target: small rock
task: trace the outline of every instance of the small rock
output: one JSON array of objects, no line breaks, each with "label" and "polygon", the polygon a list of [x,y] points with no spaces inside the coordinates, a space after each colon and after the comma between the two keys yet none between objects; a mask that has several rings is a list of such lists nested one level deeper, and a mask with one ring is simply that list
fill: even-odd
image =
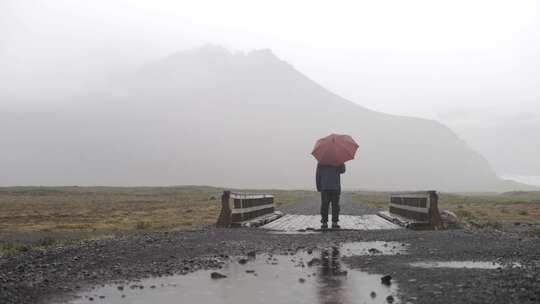
[{"label": "small rock", "polygon": [[459,224],[459,220],[456,214],[455,213],[448,210],[444,210],[440,212],[440,216],[443,227],[446,229],[458,228]]},{"label": "small rock", "polygon": [[307,266],[312,267],[310,266],[321,265],[322,262],[321,259],[317,258],[315,258],[311,259],[311,260],[307,262]]},{"label": "small rock", "polygon": [[118,287],[117,285],[117,289],[121,291],[124,290],[124,286],[119,285]]},{"label": "small rock", "polygon": [[157,287],[155,285],[151,285],[150,287],[151,289],[155,289]]},{"label": "small rock", "polygon": [[104,295],[100,295],[99,297],[100,299],[104,299],[106,297]]},{"label": "small rock", "polygon": [[248,261],[248,259],[244,258],[240,258],[238,261],[238,263],[244,265],[242,264],[246,264]]},{"label": "small rock", "polygon": [[371,299],[372,298],[375,298],[377,296],[376,292],[372,291],[370,294]]},{"label": "small rock", "polygon": [[212,272],[211,274],[211,278],[213,279],[217,279],[226,278],[227,276],[217,272]]},{"label": "small rock", "polygon": [[386,299],[387,303],[393,303],[394,301],[394,297],[391,295],[387,296]]},{"label": "small rock", "polygon": [[392,284],[391,283],[392,277],[389,275],[384,275],[386,276],[381,277],[381,283],[388,286]]},{"label": "small rock", "polygon": [[247,270],[244,272],[249,273],[255,273],[255,270]]},{"label": "small rock", "polygon": [[375,248],[371,248],[367,251],[371,254],[380,254],[381,252],[381,251]]},{"label": "small rock", "polygon": [[254,258],[256,257],[256,253],[255,251],[251,251],[247,253],[247,256],[250,258]]},{"label": "small rock", "polygon": [[299,281],[301,283],[305,283],[306,280],[303,278],[299,278],[298,282]]}]

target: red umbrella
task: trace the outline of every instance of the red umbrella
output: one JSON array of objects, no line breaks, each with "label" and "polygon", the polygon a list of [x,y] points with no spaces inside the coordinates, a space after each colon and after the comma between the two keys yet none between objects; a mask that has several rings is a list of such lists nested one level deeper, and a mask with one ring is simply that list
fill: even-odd
[{"label": "red umbrella", "polygon": [[359,146],[349,135],[332,134],[323,138],[322,138],[317,141],[313,150],[312,154],[321,164],[338,166],[347,161],[354,159],[355,154]]}]

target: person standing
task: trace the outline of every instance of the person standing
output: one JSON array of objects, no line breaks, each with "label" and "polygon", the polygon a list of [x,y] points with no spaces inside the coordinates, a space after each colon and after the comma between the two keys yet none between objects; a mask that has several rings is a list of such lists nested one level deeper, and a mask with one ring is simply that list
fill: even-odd
[{"label": "person standing", "polygon": [[345,173],[346,169],[344,163],[338,166],[328,165],[324,165],[318,162],[316,172],[316,184],[317,190],[321,195],[321,206],[320,210],[321,214],[321,229],[328,229],[328,217],[329,207],[331,204],[332,212],[332,228],[339,229],[339,216],[340,208],[339,203],[341,191],[341,182],[340,178],[341,174]]}]

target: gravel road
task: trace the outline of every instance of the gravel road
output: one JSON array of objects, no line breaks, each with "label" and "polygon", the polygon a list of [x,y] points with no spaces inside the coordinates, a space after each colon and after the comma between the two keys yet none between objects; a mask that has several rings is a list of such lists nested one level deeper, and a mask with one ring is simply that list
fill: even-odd
[{"label": "gravel road", "polygon": [[[155,276],[187,273],[198,270],[219,267],[216,258],[237,255],[246,255],[250,252],[265,253],[286,253],[311,248],[320,248],[343,242],[358,241],[393,241],[410,244],[408,254],[389,256],[380,255],[348,257],[343,260],[349,267],[382,274],[389,274],[399,283],[401,303],[540,303],[540,240],[495,232],[459,230],[443,231],[413,231],[409,230],[314,233],[308,234],[274,234],[258,229],[219,229],[207,227],[197,231],[185,232],[142,232],[125,235],[118,239],[96,241],[43,251],[29,251],[16,256],[0,258],[0,303],[50,303],[71,297],[77,292],[96,285]],[[498,261],[502,263],[519,262],[523,267],[492,270],[471,269],[413,268],[408,263],[419,261],[456,261]],[[318,205],[312,201],[307,200],[294,206],[283,207],[284,212],[318,212]],[[343,211],[352,214],[362,214],[368,212],[367,208],[355,207],[345,195],[343,201]]]}]

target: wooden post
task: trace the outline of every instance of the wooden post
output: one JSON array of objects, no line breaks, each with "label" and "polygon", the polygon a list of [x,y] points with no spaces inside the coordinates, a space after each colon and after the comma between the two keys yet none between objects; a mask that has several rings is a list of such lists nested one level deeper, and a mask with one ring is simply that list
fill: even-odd
[{"label": "wooden post", "polygon": [[430,198],[430,208],[429,213],[430,211],[430,223],[433,229],[438,230],[443,229],[438,207],[438,195],[436,191],[428,191]]},{"label": "wooden post", "polygon": [[400,223],[400,225],[413,229],[432,229],[436,230],[443,229],[442,223],[438,208],[438,195],[436,191],[417,191],[413,192],[409,192],[395,193],[391,195],[389,210],[387,214],[383,213],[379,213],[382,217],[392,221]]},{"label": "wooden post", "polygon": [[229,203],[230,195],[230,191],[224,191],[221,197],[221,204],[222,202],[221,211],[219,217],[216,224],[216,227],[227,228],[231,227],[231,211]]}]

